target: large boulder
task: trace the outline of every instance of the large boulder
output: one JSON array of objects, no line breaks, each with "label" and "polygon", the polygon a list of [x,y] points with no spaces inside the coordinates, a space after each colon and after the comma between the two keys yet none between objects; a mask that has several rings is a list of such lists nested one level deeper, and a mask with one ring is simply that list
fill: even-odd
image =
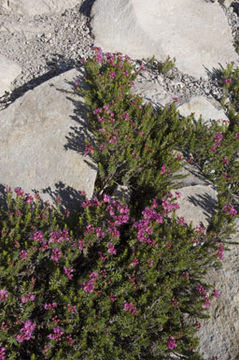
[{"label": "large boulder", "polygon": [[235,360],[239,359],[239,306],[238,308],[239,300],[239,235],[237,234],[232,239],[232,241],[238,244],[230,246],[231,252],[224,252],[224,258],[222,261],[222,267],[219,269],[211,269],[207,276],[208,283],[213,284],[218,291],[220,295],[218,299],[215,298],[212,302],[209,311],[210,319],[203,321],[202,326],[199,332],[200,343],[199,350],[205,360],[208,360],[214,358],[225,360]]},{"label": "large boulder", "polygon": [[79,4],[79,0],[46,0],[48,1],[42,0],[2,0],[1,4],[4,10],[17,13],[19,14],[32,16],[37,15],[59,12],[63,12],[67,9],[75,6]]},{"label": "large boulder", "polygon": [[92,197],[96,175],[96,167],[84,155],[84,137],[88,135],[84,99],[74,92],[74,80],[78,79],[80,86],[84,86],[83,74],[75,70],[71,70],[58,76],[27,92],[8,107],[0,112],[0,184],[14,188],[21,187],[27,192],[39,191],[43,198],[52,200],[58,196],[62,197],[64,205],[70,207],[80,197],[79,192],[85,190],[87,197]]},{"label": "large boulder", "polygon": [[220,104],[218,102],[218,108],[215,107],[206,97],[202,96],[196,96],[192,98],[191,98],[189,102],[187,102],[177,108],[182,116],[189,116],[192,112],[194,115],[194,119],[198,121],[201,115],[203,123],[215,121],[222,125],[223,124],[228,124],[229,120]]},{"label": "large boulder", "polygon": [[217,198],[217,193],[212,185],[201,185],[193,185],[185,186],[179,189],[181,196],[177,201],[180,207],[176,213],[178,217],[184,217],[186,223],[188,224],[192,222],[193,227],[203,225],[206,229],[210,221],[215,210]]},{"label": "large boulder", "polygon": [[5,92],[7,92],[11,91],[11,84],[17,77],[21,72],[21,68],[19,65],[12,61],[1,55],[0,56],[0,96],[3,96]]},{"label": "large boulder", "polygon": [[234,49],[232,35],[225,15],[222,7],[217,3],[209,3],[202,0],[193,0],[193,7],[192,0],[151,0],[150,2],[139,0],[96,0],[92,9],[92,26],[96,45],[100,46],[106,51],[120,51],[129,55],[135,58],[151,58],[154,54],[158,60],[164,60],[169,55],[176,58],[176,65],[182,71],[196,77],[206,77],[207,72],[219,67],[219,63],[224,66],[231,61],[237,61],[238,57]]}]

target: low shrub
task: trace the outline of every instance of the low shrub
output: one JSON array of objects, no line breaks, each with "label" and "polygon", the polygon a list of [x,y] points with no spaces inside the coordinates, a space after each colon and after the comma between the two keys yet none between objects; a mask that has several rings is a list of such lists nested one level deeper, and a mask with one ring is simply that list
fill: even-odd
[{"label": "low shrub", "polygon": [[158,61],[154,56],[147,62],[147,66],[155,71],[155,70],[161,74],[167,74],[170,70],[174,68],[176,60],[176,58],[171,59],[169,55],[164,62],[162,61]]},{"label": "low shrub", "polygon": [[[232,138],[220,139],[218,127],[204,128],[202,124],[195,127],[191,118],[181,118],[173,104],[163,109],[155,109],[149,104],[143,104],[142,98],[129,92],[139,70],[134,68],[129,58],[118,54],[104,54],[96,47],[96,55],[85,63],[87,88],[85,93],[93,137],[86,140],[85,154],[90,155],[97,164],[99,169],[94,197],[83,201],[77,214],[66,212],[42,202],[17,188],[15,200],[7,188],[7,206],[0,209],[0,229],[1,233],[0,250],[0,360],[69,359],[77,360],[138,359],[176,359],[180,357],[191,359],[203,359],[196,350],[198,345],[197,332],[201,325],[199,320],[206,318],[211,299],[219,296],[218,291],[205,282],[205,275],[211,266],[220,266],[227,241],[234,230],[234,222],[237,212],[229,200],[234,187],[228,195],[223,168],[218,160],[225,156],[231,161],[233,149],[227,149]],[[195,165],[201,166],[217,187],[219,195],[214,217],[207,230],[200,226],[195,228],[177,216],[179,192],[175,189],[181,176],[177,174],[191,155],[192,151]],[[128,204],[122,199],[115,199],[113,195],[118,185],[123,185],[131,189],[131,197]],[[206,163],[206,151],[211,148],[216,140],[218,152],[213,152],[211,169]],[[199,141],[204,130],[205,140],[201,149]],[[217,175],[211,175],[213,166]]]}]

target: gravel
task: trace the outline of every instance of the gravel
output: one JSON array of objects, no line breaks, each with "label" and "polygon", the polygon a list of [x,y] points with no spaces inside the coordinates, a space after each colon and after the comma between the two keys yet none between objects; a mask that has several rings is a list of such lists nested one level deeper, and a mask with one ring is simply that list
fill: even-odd
[{"label": "gravel", "polygon": [[[0,104],[3,108],[26,91],[36,86],[54,76],[71,68],[80,66],[80,58],[86,58],[92,55],[92,47],[94,40],[91,34],[90,23],[90,8],[95,0],[79,0],[79,5],[74,8],[67,10],[62,14],[48,15],[43,15],[31,17],[7,13],[0,9],[0,54],[14,61],[20,65],[22,69],[22,74],[17,78],[13,84],[13,92],[5,96],[0,99]],[[165,75],[161,75],[154,69],[147,68],[145,75],[149,79],[158,79],[165,90],[171,94],[176,94],[179,99],[179,104],[189,100],[192,95],[202,95],[213,97],[218,100],[222,97],[222,90],[219,85],[218,73],[216,72],[209,74],[209,80],[196,79],[188,75],[182,73],[175,68]],[[239,9],[235,6],[223,11],[225,11],[235,39],[239,39]],[[146,60],[141,62],[146,65]],[[137,64],[141,61],[135,61]]]}]

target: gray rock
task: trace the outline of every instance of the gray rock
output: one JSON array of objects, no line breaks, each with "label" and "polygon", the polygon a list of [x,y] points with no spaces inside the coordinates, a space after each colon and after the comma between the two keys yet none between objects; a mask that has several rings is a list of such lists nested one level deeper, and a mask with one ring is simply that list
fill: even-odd
[{"label": "gray rock", "polygon": [[84,100],[74,92],[74,80],[79,78],[80,86],[84,86],[83,73],[72,70],[58,76],[27,92],[7,108],[1,111],[0,134],[0,184],[12,187],[22,187],[26,192],[39,191],[44,199],[53,199],[58,195],[63,198],[63,204],[69,207],[79,198],[79,191],[85,190],[87,197],[92,197],[96,175],[96,168],[88,158],[82,155],[84,150],[84,137],[88,135]]},{"label": "gray rock", "polygon": [[9,92],[11,89],[11,84],[21,72],[21,69],[19,65],[8,59],[3,56],[0,55],[0,96],[4,95],[5,91]]},{"label": "gray rock", "polygon": [[37,0],[38,1],[32,0],[2,0],[1,6],[7,11],[14,12],[20,14],[27,15],[31,16],[44,14],[58,12],[64,12],[68,8],[70,8],[79,4],[79,0]]},{"label": "gray rock", "polygon": [[192,222],[192,226],[198,226],[202,224],[206,229],[214,212],[215,207],[217,198],[217,193],[213,186],[209,185],[195,185],[193,186],[188,186],[181,188],[178,190],[181,194],[181,198],[177,201],[180,207],[177,211],[177,216],[184,217],[186,224]]},{"label": "gray rock", "polygon": [[233,1],[231,0],[219,0],[219,3],[223,4],[225,7],[230,7]]},{"label": "gray rock", "polygon": [[224,111],[222,107],[220,110],[215,107],[208,99],[202,96],[197,96],[192,98],[191,97],[190,101],[178,107],[180,114],[184,116],[188,116],[192,113],[194,113],[194,117],[196,121],[197,120],[202,116],[202,120],[205,124],[205,122],[216,121],[220,124],[224,124],[228,122],[229,120]]},{"label": "gray rock", "polygon": [[171,0],[152,0],[149,2],[138,0],[96,0],[93,6],[92,13],[92,26],[95,37],[95,43],[108,51],[120,51],[136,58],[148,57],[151,58],[154,54],[158,60],[165,60],[167,56],[176,57],[176,66],[182,71],[196,77],[206,77],[207,72],[219,67],[220,63],[223,67],[229,62],[238,60],[238,57],[233,47],[233,42],[231,33],[226,17],[222,8],[218,3],[207,3],[203,0],[194,0],[192,5],[191,0],[183,0],[179,1]]},{"label": "gray rock", "polygon": [[236,245],[230,245],[231,252],[224,252],[224,258],[222,261],[222,266],[219,270],[211,269],[207,276],[208,282],[214,286],[220,293],[219,298],[212,301],[209,311],[210,319],[203,321],[202,326],[199,332],[200,344],[198,349],[203,356],[205,360],[211,359],[211,358],[216,356],[220,359],[225,360],[235,360],[239,359],[239,306],[238,308],[239,300],[239,234],[232,236],[232,240],[238,244]]},{"label": "gray rock", "polygon": [[0,32],[6,32],[12,35],[19,35],[23,34],[24,37],[27,41],[30,40],[36,36],[40,34],[49,33],[51,29],[49,26],[42,24],[40,26],[36,26],[36,24],[24,21],[25,22],[20,22],[12,21],[7,17],[3,24],[0,27]]},{"label": "gray rock", "polygon": [[160,84],[158,80],[146,79],[142,76],[138,76],[136,79],[135,83],[135,87],[132,89],[134,93],[136,93],[142,96],[143,97],[145,102],[151,101],[152,102],[157,105],[165,106],[166,104],[171,102],[173,101],[172,99],[174,96],[165,91],[164,87]]}]

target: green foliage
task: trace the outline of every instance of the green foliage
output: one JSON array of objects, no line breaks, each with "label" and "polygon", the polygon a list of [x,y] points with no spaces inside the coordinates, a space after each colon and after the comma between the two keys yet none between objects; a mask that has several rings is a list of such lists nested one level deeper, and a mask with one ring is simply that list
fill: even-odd
[{"label": "green foliage", "polygon": [[[37,195],[35,200],[20,189],[16,189],[17,195],[15,201],[9,189],[6,207],[0,210],[0,354],[6,353],[6,359],[17,360],[51,359],[96,360],[137,360],[170,359],[180,354],[185,359],[203,359],[196,349],[198,345],[197,333],[200,319],[208,318],[207,309],[216,293],[204,278],[210,266],[219,267],[228,240],[233,232],[236,212],[232,204],[233,196],[238,192],[236,154],[238,147],[236,128],[216,125],[207,126],[200,122],[196,124],[191,117],[181,118],[173,104],[162,109],[154,109],[151,104],[143,104],[142,98],[131,93],[131,88],[138,73],[131,64],[130,59],[119,54],[102,54],[101,50],[96,47],[96,56],[86,62],[85,66],[88,89],[84,93],[89,109],[89,119],[93,136],[85,143],[85,153],[91,156],[98,165],[98,173],[94,198],[83,202],[78,213],[73,216],[40,202]],[[218,199],[213,217],[208,229],[193,226],[177,216],[179,193],[170,190],[177,188],[177,182],[183,177],[178,173],[187,160],[194,163],[218,190]],[[123,185],[131,189],[130,204],[116,200],[112,197],[118,185]]]},{"label": "green foliage", "polygon": [[174,68],[176,59],[175,56],[172,60],[169,55],[164,62],[160,61],[159,61],[153,56],[147,63],[147,67],[148,67],[159,72],[159,74],[167,74],[170,70]]},{"label": "green foliage", "polygon": [[[96,58],[88,61],[85,66],[87,82],[89,89],[85,93],[85,99],[92,110],[89,115],[94,141],[86,141],[86,153],[90,153],[99,169],[99,174],[96,184],[96,193],[113,193],[114,188],[118,185],[125,185],[131,187],[138,198],[147,200],[143,205],[148,201],[147,194],[150,194],[150,198],[161,195],[171,188],[177,177],[174,173],[181,168],[184,162],[172,150],[177,150],[186,140],[186,131],[190,123],[190,118],[181,119],[174,104],[164,109],[155,110],[151,103],[142,105],[142,98],[130,93],[130,89],[137,73],[129,62],[121,56],[103,58],[95,67]],[[118,74],[111,78],[109,74]],[[188,130],[187,136],[190,137]]]}]

